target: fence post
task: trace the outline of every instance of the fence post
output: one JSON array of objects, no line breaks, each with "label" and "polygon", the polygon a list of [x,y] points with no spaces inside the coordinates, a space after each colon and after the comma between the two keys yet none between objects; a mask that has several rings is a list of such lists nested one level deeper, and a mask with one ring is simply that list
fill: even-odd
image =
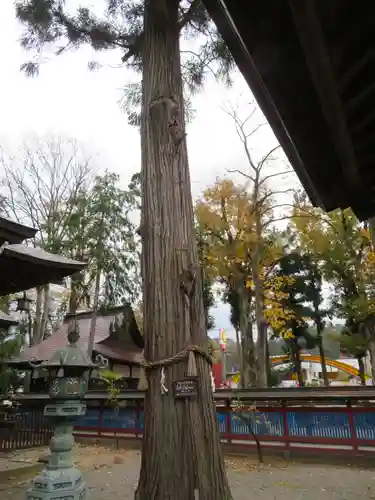
[{"label": "fence post", "polygon": [[101,437],[102,431],[102,417],[103,407],[103,403],[101,400],[99,405],[98,412],[99,410],[98,420],[98,436]]},{"label": "fence post", "polygon": [[136,411],[135,428],[135,433],[137,440],[138,438],[140,433],[139,424],[140,409],[140,405],[138,400],[136,400]]},{"label": "fence post", "polygon": [[350,440],[352,444],[353,450],[353,451],[357,451],[358,449],[358,442],[356,432],[354,419],[353,410],[351,403],[352,402],[348,400],[346,404],[346,409],[348,417],[348,420],[350,432]]},{"label": "fence post", "polygon": [[229,399],[227,399],[226,404],[227,411],[226,414],[226,425],[227,443],[230,444],[231,444],[232,440],[231,421],[231,404]]},{"label": "fence post", "polygon": [[285,451],[290,451],[289,433],[287,417],[287,413],[286,402],[282,401],[281,413],[282,413],[283,428],[284,440],[285,446],[284,444]]}]

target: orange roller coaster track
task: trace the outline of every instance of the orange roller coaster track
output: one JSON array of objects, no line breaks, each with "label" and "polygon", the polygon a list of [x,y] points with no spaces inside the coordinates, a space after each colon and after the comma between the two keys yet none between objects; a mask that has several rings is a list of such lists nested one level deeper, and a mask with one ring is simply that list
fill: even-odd
[{"label": "orange roller coaster track", "polygon": [[[359,370],[352,366],[342,362],[326,358],[326,365],[331,366],[350,374],[354,376],[360,376]],[[291,362],[290,356],[286,355],[282,355],[278,356],[274,356],[270,358],[273,364],[281,364]],[[301,361],[313,362],[320,364],[321,361],[319,356],[300,354]]]}]

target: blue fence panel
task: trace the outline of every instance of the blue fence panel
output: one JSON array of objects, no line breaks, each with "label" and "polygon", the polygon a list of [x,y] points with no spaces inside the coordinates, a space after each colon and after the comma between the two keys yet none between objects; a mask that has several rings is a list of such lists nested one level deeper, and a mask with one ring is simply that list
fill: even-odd
[{"label": "blue fence panel", "polygon": [[292,412],[287,412],[287,422],[289,434],[290,436],[301,437],[314,437],[340,439],[350,439],[351,435],[348,416],[346,413],[340,412],[327,412],[329,413],[309,411],[308,413],[290,411]]},{"label": "blue fence panel", "polygon": [[249,422],[257,436],[283,436],[283,418],[281,413],[277,412],[266,412],[242,412],[241,414],[235,413],[231,413],[231,432],[234,434],[243,435],[250,434],[249,425],[245,422]]},{"label": "blue fence panel", "polygon": [[217,418],[219,426],[219,429],[221,434],[226,433],[228,432],[227,427],[227,423],[226,419],[227,415],[226,413],[217,413]]},{"label": "blue fence panel", "polygon": [[99,409],[97,408],[89,408],[91,409],[87,409],[86,414],[79,417],[76,422],[75,425],[77,427],[81,427],[96,428],[96,430],[99,426]]},{"label": "blue fence panel", "polygon": [[136,410],[131,409],[127,408],[121,408],[117,409],[104,409],[102,413],[102,429],[135,429],[136,423]]},{"label": "blue fence panel", "polygon": [[375,440],[375,412],[353,412],[353,416],[355,432],[358,439],[365,440]]},{"label": "blue fence panel", "polygon": [[[217,415],[220,431],[222,433],[228,432],[226,428],[226,414],[222,413],[217,413]],[[139,422],[138,420],[139,429],[142,430],[143,428],[144,411],[140,411],[139,416]]]}]

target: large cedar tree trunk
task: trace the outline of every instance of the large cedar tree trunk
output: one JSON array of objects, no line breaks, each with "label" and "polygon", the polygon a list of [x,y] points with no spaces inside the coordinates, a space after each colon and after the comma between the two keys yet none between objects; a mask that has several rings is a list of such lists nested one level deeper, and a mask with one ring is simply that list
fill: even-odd
[{"label": "large cedar tree trunk", "polygon": [[[142,222],[140,230],[143,240],[143,281],[145,345],[144,354],[147,361],[161,360],[174,355],[190,344],[203,346],[207,344],[202,291],[193,221],[193,210],[184,126],[178,19],[178,0],[145,0],[145,12],[143,54],[143,105],[141,130],[142,144]],[[145,399],[141,471],[136,496],[137,500],[229,500],[231,496],[227,481],[212,391],[209,364],[200,356],[196,356],[198,377],[198,394],[196,398],[184,401],[173,399],[172,381],[187,375],[187,360],[165,367],[167,394],[161,394],[161,367],[148,371],[148,387]],[[182,290],[182,277],[189,274],[194,273],[196,282],[188,301]]]}]

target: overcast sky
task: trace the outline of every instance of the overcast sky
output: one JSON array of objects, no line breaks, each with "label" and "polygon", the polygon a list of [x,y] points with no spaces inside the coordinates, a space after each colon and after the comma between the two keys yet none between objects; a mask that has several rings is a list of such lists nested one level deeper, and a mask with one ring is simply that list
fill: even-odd
[{"label": "overcast sky", "polygon": [[[38,78],[30,79],[20,73],[19,66],[30,57],[19,47],[18,40],[22,29],[15,19],[13,1],[3,0],[0,6],[0,56],[2,72],[0,99],[0,144],[14,150],[24,139],[36,134],[40,135],[55,134],[77,138],[88,155],[93,155],[98,167],[118,172],[124,184],[140,169],[140,143],[138,130],[128,125],[118,103],[121,97],[124,84],[137,78],[122,68],[116,68],[122,55],[113,51],[99,56],[87,48],[58,57],[52,57],[43,64]],[[230,90],[208,78],[204,91],[193,99],[196,116],[192,123],[188,125],[187,135],[193,194],[194,198],[218,176],[224,176],[228,169],[238,168],[247,169],[243,150],[235,132],[233,123],[221,108],[230,102],[234,104],[250,102],[252,96],[241,75],[236,74],[234,87]],[[227,307],[221,304],[213,311],[216,321],[216,327],[230,329]],[[265,126],[257,137],[257,147],[269,149],[275,144],[275,138]],[[105,66],[98,72],[88,72],[87,62],[95,58]],[[295,179],[291,179],[288,185],[294,187],[298,185]],[[286,168],[281,160],[279,168]]]}]

